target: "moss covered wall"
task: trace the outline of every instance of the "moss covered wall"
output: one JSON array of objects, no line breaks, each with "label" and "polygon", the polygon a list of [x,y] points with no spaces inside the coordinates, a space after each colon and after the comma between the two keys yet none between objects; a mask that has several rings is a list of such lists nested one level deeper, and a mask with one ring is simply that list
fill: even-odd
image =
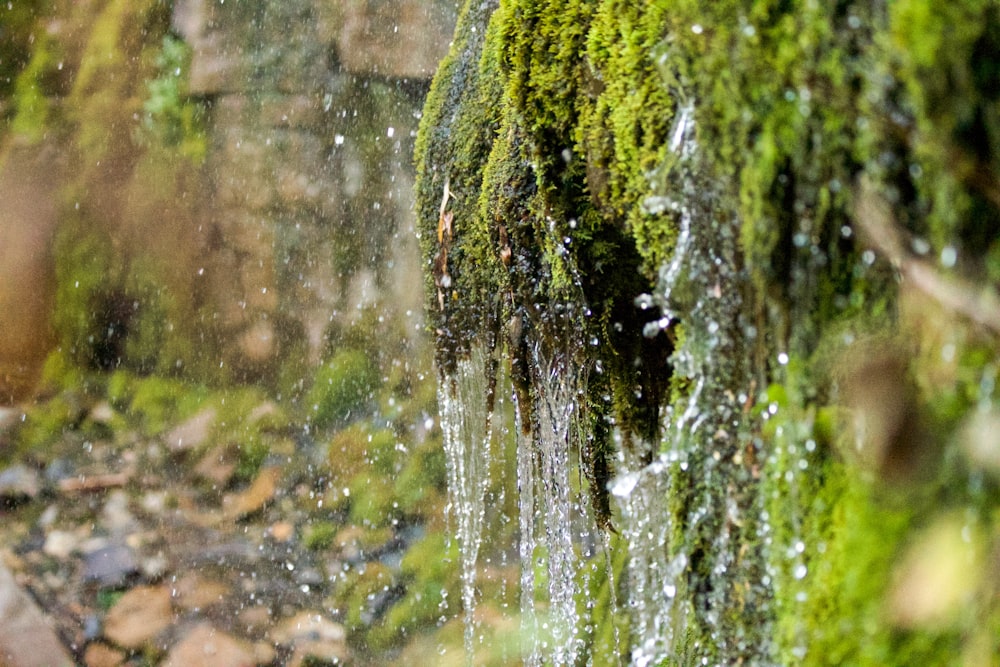
[{"label": "moss covered wall", "polygon": [[[680,563],[683,571],[660,575],[676,599],[637,609],[633,640],[662,663],[905,664],[963,661],[986,665],[998,654],[995,556],[998,552],[996,443],[977,428],[997,416],[996,256],[1000,249],[996,116],[998,8],[990,2],[815,3],[570,0],[467,2],[450,52],[431,88],[418,141],[417,197],[428,306],[443,376],[450,377],[474,341],[486,341],[510,371],[524,426],[544,388],[529,351],[567,358],[585,379],[580,407],[588,422],[579,448],[600,526],[623,522],[632,554],[632,584],[648,580],[636,567],[658,570]],[[608,499],[608,480],[633,474],[660,479],[664,542],[652,546],[627,530],[635,508],[625,491],[617,509]],[[661,614],[670,627],[644,628],[644,614]]]}]

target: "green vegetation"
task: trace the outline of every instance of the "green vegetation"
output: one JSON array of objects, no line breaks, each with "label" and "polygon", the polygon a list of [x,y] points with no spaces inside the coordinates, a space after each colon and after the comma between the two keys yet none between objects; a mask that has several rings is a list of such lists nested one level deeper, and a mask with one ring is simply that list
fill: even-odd
[{"label": "green vegetation", "polygon": [[360,350],[350,349],[343,349],[338,351],[316,371],[312,386],[305,398],[305,403],[312,412],[312,420],[317,426],[324,427],[347,420],[352,416],[357,417],[362,415],[377,389],[378,371],[371,363],[367,354]]},{"label": "green vegetation", "polygon": [[198,104],[187,95],[186,84],[190,58],[190,48],[181,40],[171,35],[167,35],[163,38],[161,50],[155,61],[159,76],[147,82],[148,96],[143,104],[144,113],[143,128],[158,145],[173,149],[180,155],[197,164],[204,160],[207,149],[206,139],[201,122],[203,111]]}]

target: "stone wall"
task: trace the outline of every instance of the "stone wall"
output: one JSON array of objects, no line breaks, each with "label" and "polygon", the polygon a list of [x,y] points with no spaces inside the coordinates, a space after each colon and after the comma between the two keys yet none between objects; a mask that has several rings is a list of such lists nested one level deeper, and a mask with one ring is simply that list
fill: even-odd
[{"label": "stone wall", "polygon": [[[42,91],[47,112],[32,116],[27,92],[18,95],[6,106],[15,109],[2,158],[12,172],[32,151],[16,153],[9,146],[27,143],[25,127],[70,166],[71,175],[52,186],[43,239],[34,245],[9,285],[30,285],[38,305],[0,313],[0,352],[5,369],[5,399],[24,396],[53,341],[79,363],[93,362],[95,342],[108,331],[143,332],[145,351],[119,340],[102,342],[112,352],[99,366],[131,365],[142,371],[175,368],[225,381],[301,375],[304,361],[317,364],[336,335],[375,303],[418,324],[421,300],[410,210],[412,142],[427,81],[448,46],[456,12],[453,3],[398,0],[377,3],[351,0],[250,3],[177,0],[167,16],[153,3],[61,3],[37,27],[51,37],[35,50],[19,81],[19,91]],[[62,308],[73,290],[60,290],[61,279],[76,282],[88,271],[101,275],[85,279],[97,291],[74,305],[79,317],[53,319],[54,336],[41,337],[52,301]],[[90,255],[84,264],[66,256],[96,234],[96,246],[111,249],[103,264]],[[24,223],[23,216],[8,212],[0,235],[10,235]],[[162,111],[149,101],[158,93],[175,106]],[[65,81],[60,88],[44,87],[55,72]],[[94,155],[109,144],[120,149],[112,155]],[[168,47],[185,57],[168,63]],[[31,354],[17,352],[31,339]],[[4,294],[5,304],[25,297]],[[6,179],[0,189],[21,187]],[[36,252],[55,243],[55,252]],[[156,322],[142,319],[155,310]]]}]

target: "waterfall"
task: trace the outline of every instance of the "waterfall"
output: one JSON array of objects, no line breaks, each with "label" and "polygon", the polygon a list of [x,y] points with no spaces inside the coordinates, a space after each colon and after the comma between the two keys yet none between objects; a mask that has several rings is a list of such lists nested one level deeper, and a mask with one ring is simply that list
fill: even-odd
[{"label": "waterfall", "polygon": [[[520,552],[522,560],[522,622],[526,637],[530,643],[526,648],[525,665],[534,666],[548,662],[561,665],[575,664],[584,642],[580,634],[580,617],[575,600],[582,561],[573,534],[573,525],[578,523],[582,507],[571,487],[572,451],[578,449],[580,433],[578,423],[580,384],[579,373],[561,358],[547,359],[535,344],[532,357],[536,392],[534,413],[538,420],[529,436],[519,429],[518,454],[518,479],[520,494]],[[536,565],[541,561],[547,581],[544,591],[548,609],[541,621],[538,617],[535,598],[539,583],[535,578]]]},{"label": "waterfall", "polygon": [[489,352],[481,345],[474,345],[468,358],[459,361],[453,374],[443,378],[439,384],[438,397],[448,474],[449,514],[454,524],[460,552],[462,600],[465,617],[464,641],[466,653],[471,659],[476,629],[475,621],[477,561],[482,540],[485,511],[485,494],[489,485],[491,450],[491,441],[495,434],[494,422],[486,380],[488,376]]}]

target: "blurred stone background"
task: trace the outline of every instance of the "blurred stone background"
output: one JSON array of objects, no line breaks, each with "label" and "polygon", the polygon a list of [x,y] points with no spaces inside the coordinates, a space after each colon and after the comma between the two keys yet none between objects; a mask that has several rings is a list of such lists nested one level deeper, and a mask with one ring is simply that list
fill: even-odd
[{"label": "blurred stone background", "polygon": [[422,100],[436,65],[448,49],[457,9],[449,0],[288,0],[265,2],[54,0],[0,8],[4,44],[0,64],[3,124],[0,128],[0,390],[0,403],[30,397],[43,374],[57,375],[72,366],[178,375],[211,382],[260,381],[281,395],[300,392],[308,369],[321,362],[355,323],[367,318],[417,346],[422,327],[419,267],[411,215],[412,145]]}]

